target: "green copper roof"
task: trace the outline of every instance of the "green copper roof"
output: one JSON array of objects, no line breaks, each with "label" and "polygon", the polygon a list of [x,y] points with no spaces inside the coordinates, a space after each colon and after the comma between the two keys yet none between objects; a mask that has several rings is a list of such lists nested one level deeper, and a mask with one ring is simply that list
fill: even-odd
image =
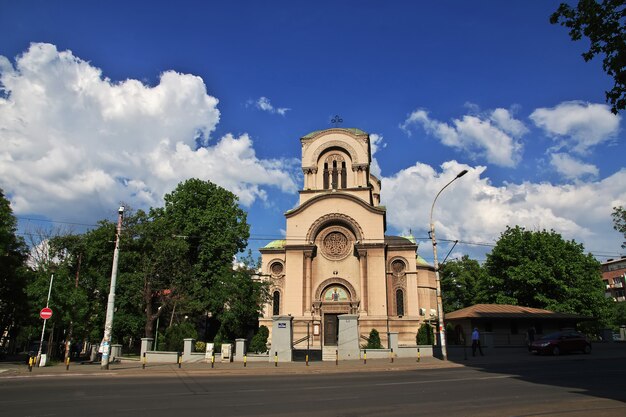
[{"label": "green copper roof", "polygon": [[264,249],[281,249],[285,247],[286,240],[275,240],[273,241],[272,241],[265,246]]},{"label": "green copper roof", "polygon": [[415,237],[411,234],[405,236],[404,235],[402,236],[401,237],[409,240],[411,243],[416,244],[416,242]]},{"label": "green copper roof", "polygon": [[[338,130],[343,130],[353,134],[356,135],[366,135],[368,134],[364,131],[360,129],[356,128],[334,128]],[[324,130],[320,130],[314,131],[304,136],[303,139],[307,139],[313,137],[321,132],[322,132],[330,129],[322,129]]]},{"label": "green copper roof", "polygon": [[418,255],[416,257],[416,263],[417,265],[426,266],[432,267],[425,259]]}]

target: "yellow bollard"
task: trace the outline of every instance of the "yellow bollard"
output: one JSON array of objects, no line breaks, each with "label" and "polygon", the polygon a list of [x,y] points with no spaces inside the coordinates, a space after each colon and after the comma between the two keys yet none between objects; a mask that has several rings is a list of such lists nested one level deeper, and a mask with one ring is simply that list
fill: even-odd
[{"label": "yellow bollard", "polygon": [[247,355],[244,355],[244,367],[248,366],[247,365]]},{"label": "yellow bollard", "polygon": [[275,367],[279,366],[278,365],[278,356],[276,351],[275,353]]},{"label": "yellow bollard", "polygon": [[305,357],[306,366],[309,366],[309,356],[308,353]]},{"label": "yellow bollard", "polygon": [[367,362],[367,352],[368,351],[364,350],[364,364],[368,363]]},{"label": "yellow bollard", "polygon": [[213,352],[211,362],[211,368],[214,368],[215,360],[215,355]]},{"label": "yellow bollard", "polygon": [[420,362],[420,348],[418,348],[417,351],[417,362]]},{"label": "yellow bollard", "polygon": [[178,368],[180,369],[182,365],[182,355],[179,351],[178,353]]},{"label": "yellow bollard", "polygon": [[69,355],[66,359],[66,370],[69,370],[70,363],[70,359]]},{"label": "yellow bollard", "polygon": [[29,357],[28,365],[29,367],[29,372],[32,372],[32,370],[34,362],[34,357]]},{"label": "yellow bollard", "polygon": [[337,367],[339,362],[338,357],[338,350],[336,350],[336,356],[335,354],[336,358],[336,365]]},{"label": "yellow bollard", "polygon": [[142,356],[142,369],[145,369],[146,367],[146,352],[144,352]]},{"label": "yellow bollard", "polygon": [[394,361],[393,347],[392,349],[391,347],[390,352],[390,362],[393,363]]}]

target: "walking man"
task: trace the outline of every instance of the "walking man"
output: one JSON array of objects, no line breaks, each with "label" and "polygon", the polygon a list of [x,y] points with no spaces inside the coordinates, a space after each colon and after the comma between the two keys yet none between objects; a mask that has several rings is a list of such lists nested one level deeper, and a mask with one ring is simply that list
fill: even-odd
[{"label": "walking man", "polygon": [[474,357],[476,354],[477,347],[481,356],[484,356],[482,350],[480,342],[480,334],[477,328],[474,328],[473,332],[472,333],[472,352]]}]

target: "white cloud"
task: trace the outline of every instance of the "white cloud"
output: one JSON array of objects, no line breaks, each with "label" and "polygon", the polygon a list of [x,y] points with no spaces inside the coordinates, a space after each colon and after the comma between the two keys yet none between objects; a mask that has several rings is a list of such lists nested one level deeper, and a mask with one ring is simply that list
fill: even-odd
[{"label": "white cloud", "polygon": [[606,105],[602,104],[586,103],[578,101],[568,101],[551,108],[538,108],[529,117],[536,125],[558,141],[557,149],[564,148],[570,149],[580,154],[585,154],[594,146],[610,140],[618,133],[621,117],[610,112],[610,108]]},{"label": "white cloud", "polygon": [[565,153],[554,153],[551,156],[550,164],[562,175],[568,179],[577,179],[589,175],[594,178],[598,176],[599,172],[598,168],[594,165],[585,163]]},{"label": "white cloud", "polygon": [[75,218],[93,218],[107,213],[121,201],[130,202],[136,207],[160,204],[163,194],[170,191],[182,180],[192,177],[210,180],[234,192],[245,206],[266,197],[265,187],[272,186],[291,193],[297,189],[294,182],[277,161],[257,159],[251,138],[246,134],[236,137],[229,134],[211,144],[210,136],[219,121],[218,100],[207,93],[205,84],[200,77],[168,71],[162,74],[157,85],[149,86],[133,79],[115,83],[103,76],[100,69],[66,51],[59,52],[53,44],[32,44],[26,52],[17,58],[14,66],[4,57],[0,57],[0,88],[5,91],[0,97],[0,185],[11,199],[16,214],[37,212],[67,218],[69,212]]},{"label": "white cloud", "polygon": [[256,107],[261,110],[274,114],[279,114],[283,116],[285,115],[287,111],[292,110],[289,108],[275,108],[267,97],[260,97],[255,103]]},{"label": "white cloud", "polygon": [[421,109],[413,111],[400,127],[410,135],[413,125],[421,125],[427,133],[434,136],[440,140],[442,144],[451,147],[468,152],[474,157],[483,157],[489,162],[500,166],[515,167],[521,158],[522,145],[519,139],[528,131],[522,122],[513,118],[508,110],[499,108],[490,113],[482,115],[466,115],[459,119],[454,119],[451,125],[431,118],[427,111]]},{"label": "white cloud", "polygon": [[378,151],[386,147],[386,143],[384,141],[383,136],[375,133],[370,134],[370,139],[371,155],[372,159],[370,167],[370,172],[378,178],[381,178],[381,169],[378,162],[377,158],[375,156]]},{"label": "white cloud", "polygon": [[[519,184],[507,183],[499,187],[493,186],[486,175],[484,166],[471,167],[452,160],[443,164],[441,173],[426,164],[418,163],[391,176],[382,179],[381,197],[388,210],[387,222],[391,227],[405,231],[409,228],[427,234],[431,205],[437,192],[461,170],[468,169],[468,173],[445,190],[438,199],[433,216],[438,238],[459,239],[468,242],[495,242],[508,225],[519,225],[533,230],[542,229],[554,229],[568,239],[573,239],[584,244],[587,251],[618,252],[621,244],[620,234],[612,229],[611,217],[612,207],[626,204],[626,168],[602,180],[563,185],[524,182]],[[430,252],[428,243],[423,243],[420,251],[427,256]]]}]

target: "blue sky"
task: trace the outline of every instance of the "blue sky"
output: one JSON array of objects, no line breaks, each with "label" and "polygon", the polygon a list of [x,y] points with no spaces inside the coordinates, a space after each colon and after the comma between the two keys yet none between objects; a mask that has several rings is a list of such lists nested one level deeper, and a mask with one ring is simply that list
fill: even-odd
[{"label": "blue sky", "polygon": [[[581,57],[588,42],[571,42],[565,29],[547,22],[558,1],[394,2],[371,1],[315,2],[274,1],[164,2],[0,1],[0,144],[0,186],[11,200],[24,233],[42,224],[82,231],[82,226],[63,223],[93,224],[100,218],[114,219],[120,200],[139,208],[162,204],[161,198],[181,180],[193,176],[214,181],[238,194],[252,226],[252,250],[283,234],[284,212],[297,204],[297,191],[302,185],[299,138],[312,131],[332,127],[330,120],[339,113],[345,127],[358,127],[373,135],[375,174],[383,181],[382,200],[388,208],[388,234],[412,233],[419,239],[427,237],[429,207],[436,192],[462,168],[470,171],[438,199],[435,217],[439,238],[460,240],[451,257],[467,253],[481,261],[490,247],[465,242],[493,244],[507,225],[519,224],[534,230],[551,228],[581,243],[601,260],[621,255],[621,236],[611,228],[611,207],[626,204],[624,117],[610,114],[603,95],[612,85],[598,59],[585,63]],[[420,242],[420,255],[432,260],[432,250],[426,240]]]}]

